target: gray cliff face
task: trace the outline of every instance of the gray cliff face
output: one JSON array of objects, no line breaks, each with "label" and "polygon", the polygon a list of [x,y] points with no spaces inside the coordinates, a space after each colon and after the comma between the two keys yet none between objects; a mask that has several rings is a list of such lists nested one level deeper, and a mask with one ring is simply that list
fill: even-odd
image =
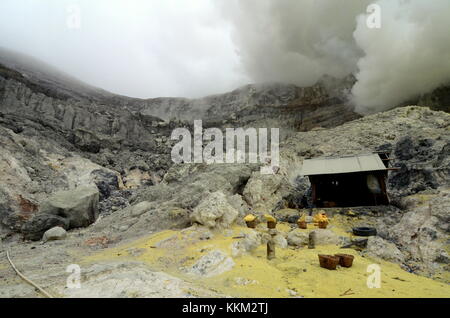
[{"label": "gray cliff face", "polygon": [[[1,98],[2,102],[0,110],[2,114],[14,116],[42,123],[55,130],[59,130],[66,133],[70,137],[75,138],[74,144],[78,146],[78,142],[92,143],[94,148],[100,145],[94,145],[96,141],[111,144],[120,143],[128,145],[130,140],[151,140],[150,135],[139,119],[127,111],[119,108],[116,109],[87,100],[59,99],[35,90],[24,82],[20,81],[1,73],[0,78]],[[80,147],[89,147],[89,145],[80,144]]]},{"label": "gray cliff face", "polygon": [[[324,83],[308,88],[300,88],[294,85],[276,84],[248,85],[228,93],[193,100],[180,98],[137,99],[116,95],[85,84],[41,62],[26,56],[18,55],[2,49],[0,53],[0,122],[3,172],[11,181],[0,185],[0,220],[6,229],[17,231],[40,210],[41,203],[56,191],[67,190],[94,182],[100,189],[100,211],[107,214],[128,205],[130,197],[138,188],[144,188],[159,183],[173,163],[170,157],[171,146],[177,141],[170,140],[171,131],[179,126],[192,129],[193,119],[202,119],[205,127],[273,127],[280,128],[282,140],[299,130],[308,130],[314,127],[333,127],[358,117],[346,103],[345,95],[348,84],[330,87]],[[18,169],[8,169],[13,162]],[[111,182],[117,175],[118,181]],[[199,185],[210,184],[200,181]]]},{"label": "gray cliff face", "polygon": [[291,85],[272,83],[274,84],[255,84],[242,87],[228,93],[210,96],[198,99],[164,98],[124,101],[123,105],[129,109],[140,114],[156,116],[166,120],[179,119],[190,121],[200,118],[210,126],[220,126],[227,123],[244,127],[277,127],[287,130],[307,130],[319,125],[325,127],[333,127],[349,120],[361,117],[353,112],[346,99],[346,86],[336,92],[326,87],[323,83],[310,87],[303,88]]}]

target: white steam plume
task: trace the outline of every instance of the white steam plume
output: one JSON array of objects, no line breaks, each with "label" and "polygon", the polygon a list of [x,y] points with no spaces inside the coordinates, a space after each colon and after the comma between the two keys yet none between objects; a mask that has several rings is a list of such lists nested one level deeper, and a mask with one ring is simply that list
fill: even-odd
[{"label": "white steam plume", "polygon": [[437,0],[429,1],[421,0],[401,1],[383,0],[378,2],[381,8],[382,25],[381,29],[370,29],[366,27],[365,17],[361,16],[358,19],[358,27],[354,34],[355,41],[365,54],[358,62],[357,82],[352,90],[357,111],[372,112],[388,108],[425,93],[429,92],[442,85],[450,83],[450,0]]},{"label": "white steam plume", "polygon": [[[312,85],[325,75],[341,78],[353,73],[358,80],[352,90],[352,98],[357,110],[362,113],[369,113],[390,108],[450,82],[450,1],[446,0],[348,0],[344,1],[330,0],[253,0],[237,1],[224,0],[221,5],[226,15],[234,24],[233,39],[238,48],[242,63],[250,76],[257,82],[273,81],[293,83],[302,86]],[[381,9],[381,29],[372,29],[367,26],[367,7],[371,4],[378,4]]]}]

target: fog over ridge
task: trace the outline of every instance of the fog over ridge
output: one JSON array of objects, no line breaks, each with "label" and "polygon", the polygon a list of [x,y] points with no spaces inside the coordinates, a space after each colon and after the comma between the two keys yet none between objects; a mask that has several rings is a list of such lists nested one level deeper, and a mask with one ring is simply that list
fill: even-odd
[{"label": "fog over ridge", "polygon": [[[326,0],[201,0],[197,1],[169,0],[164,1],[154,0],[63,0],[57,1],[1,0],[0,5],[0,46],[35,57],[89,84],[118,94],[142,98],[166,96],[195,98],[229,91],[249,83],[285,83],[307,86],[313,85],[325,76],[344,78],[352,74],[356,79],[349,98],[359,113],[372,113],[390,108],[450,83],[450,2],[446,0],[348,0],[344,1]],[[367,27],[368,5],[377,4],[381,10],[381,29],[371,29]],[[72,19],[78,15],[80,27],[70,26]]]}]

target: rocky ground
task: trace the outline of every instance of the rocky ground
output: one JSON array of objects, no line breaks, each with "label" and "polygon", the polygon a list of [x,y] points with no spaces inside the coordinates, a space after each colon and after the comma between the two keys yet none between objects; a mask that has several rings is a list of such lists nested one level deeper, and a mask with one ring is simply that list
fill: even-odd
[{"label": "rocky ground", "polygon": [[[26,67],[10,58],[3,60],[0,71],[0,297],[37,297],[41,295],[16,275],[5,257],[8,249],[13,261],[24,274],[56,296],[75,297],[202,297],[206,296],[317,297],[337,297],[351,287],[356,297],[449,296],[450,152],[450,114],[411,105],[364,117],[352,112],[345,99],[347,85],[324,82],[310,88],[300,88],[290,85],[250,85],[229,93],[197,100],[175,99],[138,100],[114,95],[74,82],[61,75],[43,77],[42,69]],[[312,225],[305,231],[297,229],[295,223],[301,214],[316,214],[318,210],[304,209],[310,194],[308,179],[300,174],[304,158],[368,153],[377,151],[388,152],[397,170],[389,172],[388,189],[392,206],[324,209],[331,219],[331,229],[320,231]],[[204,119],[204,127],[281,127],[282,135],[280,168],[275,175],[260,175],[260,164],[173,164],[170,159],[170,132],[178,126],[192,128],[192,121],[197,115]],[[279,220],[276,260],[268,261],[264,257],[267,232],[261,225],[256,231],[245,229],[243,217],[250,212],[257,215],[272,214]],[[355,269],[338,269],[335,276],[317,266],[317,253],[336,253],[343,250],[355,256]],[[382,265],[386,272],[386,288],[381,291],[369,291],[365,285],[357,285],[367,277],[366,267],[373,263]],[[349,233],[354,225],[373,225],[379,233],[363,244]],[[69,264],[78,264],[81,270],[82,289],[66,289]],[[307,250],[307,234],[316,230],[319,238],[315,250]],[[323,286],[340,286],[339,281],[349,281],[345,290]],[[281,283],[271,285],[270,272]]]}]

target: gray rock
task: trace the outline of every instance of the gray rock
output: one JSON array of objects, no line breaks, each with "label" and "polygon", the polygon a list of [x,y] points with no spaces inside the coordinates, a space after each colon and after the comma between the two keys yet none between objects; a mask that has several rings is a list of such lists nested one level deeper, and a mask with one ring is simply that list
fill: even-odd
[{"label": "gray rock", "polygon": [[232,269],[235,264],[233,260],[228,255],[223,252],[219,250],[215,250],[201,257],[188,271],[188,273],[196,276],[205,277],[211,277],[219,275],[223,273]]},{"label": "gray rock", "polygon": [[66,230],[64,228],[60,227],[53,227],[45,232],[42,238],[43,241],[45,242],[55,240],[61,240],[65,238],[66,238],[67,234]]},{"label": "gray rock", "polygon": [[88,186],[82,186],[73,190],[57,192],[42,204],[40,211],[40,213],[45,214],[56,215],[68,220],[69,228],[85,227],[93,223],[97,219],[98,215],[99,192],[97,187],[93,184]]},{"label": "gray rock", "polygon": [[133,298],[137,297],[148,298],[180,298],[193,297],[193,294],[199,297],[223,297],[223,295],[202,289],[193,284],[165,273],[152,271],[145,263],[139,262],[115,262],[117,263],[96,264],[90,267],[83,268],[83,273],[82,288],[69,288],[61,287],[58,291],[67,298]]},{"label": "gray rock", "polygon": [[[388,183],[391,191],[400,196],[403,196],[412,194],[449,185],[448,176],[445,176],[442,172],[450,170],[450,142],[443,146],[441,141],[437,141],[431,136],[425,136],[414,137],[409,135],[400,138],[396,143],[394,147],[395,160],[391,163],[400,169],[392,172],[389,177]],[[417,169],[417,162],[420,162],[420,169]]]},{"label": "gray rock", "polygon": [[[239,213],[239,218],[242,219],[247,215],[250,213],[250,208],[249,208],[247,203],[243,200],[242,196],[238,194],[234,194],[236,195],[230,196],[228,197],[228,201],[232,207],[233,206]],[[243,220],[240,220],[243,225]]]},{"label": "gray rock", "polygon": [[279,221],[284,222],[292,223],[296,223],[300,216],[300,214],[298,210],[294,209],[282,209],[275,212],[274,213],[275,218]]},{"label": "gray rock", "polygon": [[153,206],[150,202],[144,201],[128,208],[131,210],[130,215],[133,217],[138,217],[147,212],[153,208]]},{"label": "gray rock", "polygon": [[314,235],[315,241],[315,245],[336,245],[341,243],[340,237],[335,233],[332,231],[328,229],[316,229],[310,232],[316,233]]},{"label": "gray rock", "polygon": [[380,220],[380,228],[387,229],[379,235],[396,245],[396,246],[405,257],[403,258],[405,264],[416,270],[416,272],[421,272],[433,274],[441,270],[445,270],[442,265],[442,255],[448,241],[450,214],[450,190],[441,188],[437,193],[421,193],[405,197],[401,199],[401,203],[407,211],[401,211],[398,215],[386,216]]},{"label": "gray rock", "polygon": [[46,231],[51,228],[56,227],[61,227],[65,229],[69,229],[69,220],[60,216],[42,213],[36,215],[28,221],[23,225],[21,231],[23,234],[25,239],[32,240],[36,241],[41,239]]},{"label": "gray rock", "polygon": [[255,210],[262,210],[270,212],[275,208],[278,202],[282,199],[282,195],[280,191],[279,192],[282,182],[282,178],[278,175],[262,175],[258,172],[254,172],[244,189],[243,194],[245,201]]},{"label": "gray rock", "polygon": [[92,177],[93,175],[93,180],[99,190],[100,194],[100,200],[106,199],[110,196],[112,191],[115,191],[119,189],[119,180],[117,175],[111,171],[107,171],[106,169],[98,169],[91,172]]},{"label": "gray rock", "polygon": [[399,263],[404,263],[405,257],[397,247],[396,245],[381,238],[377,236],[373,236],[368,238],[367,247],[366,251],[367,255],[380,258],[389,261]]},{"label": "gray rock", "polygon": [[299,229],[293,229],[295,230],[290,231],[287,236],[287,241],[289,245],[296,246],[303,246],[308,245],[309,235],[305,230]]},{"label": "gray rock", "polygon": [[196,207],[191,215],[191,220],[198,223],[211,228],[226,228],[230,226],[236,219],[239,213],[238,211],[229,204],[227,198],[223,193],[218,191],[210,194]]},{"label": "gray rock", "polygon": [[275,235],[275,237],[273,239],[276,245],[277,246],[281,248],[287,248],[288,244],[288,242],[286,238],[283,235],[279,234],[277,235]]}]

